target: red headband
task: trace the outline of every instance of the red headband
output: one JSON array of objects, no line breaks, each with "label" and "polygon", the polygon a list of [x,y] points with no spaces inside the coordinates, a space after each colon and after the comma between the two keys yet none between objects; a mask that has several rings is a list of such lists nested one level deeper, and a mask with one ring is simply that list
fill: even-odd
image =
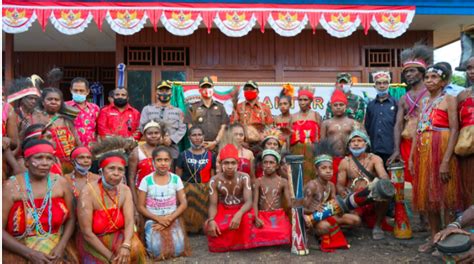
[{"label": "red headband", "polygon": [[331,104],[334,104],[336,102],[341,102],[347,105],[348,103],[347,97],[346,96],[343,91],[339,90],[340,89],[335,89],[331,97]]},{"label": "red headband", "polygon": [[37,144],[39,145],[35,145],[24,150],[24,158],[28,158],[33,155],[36,154],[41,153],[45,153],[54,154],[54,149],[51,145],[47,144]]},{"label": "red headband", "polygon": [[298,92],[298,98],[302,96],[307,96],[311,101],[314,97],[314,94],[310,91],[308,90],[300,89]]},{"label": "red headband", "polygon": [[219,153],[219,159],[222,161],[229,158],[234,159],[238,161],[239,159],[238,150],[235,146],[231,144],[226,144],[228,145],[224,146]]},{"label": "red headband", "polygon": [[36,130],[25,136],[24,140],[26,141],[28,139],[34,137],[41,137],[42,133],[42,131],[43,130],[39,129],[37,130]]},{"label": "red headband", "polygon": [[87,147],[78,147],[74,149],[71,153],[71,159],[74,160],[81,154],[87,154],[92,155],[90,151]]},{"label": "red headband", "polygon": [[99,168],[103,168],[105,167],[111,163],[119,163],[124,166],[126,165],[126,163],[124,159],[120,157],[116,156],[113,156],[106,158],[100,162]]}]

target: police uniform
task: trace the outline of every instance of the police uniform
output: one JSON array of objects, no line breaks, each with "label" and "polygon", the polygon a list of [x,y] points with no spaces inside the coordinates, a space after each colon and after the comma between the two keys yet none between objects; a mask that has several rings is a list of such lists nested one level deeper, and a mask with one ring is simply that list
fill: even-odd
[{"label": "police uniform", "polygon": [[[170,105],[159,107],[155,105],[151,104],[144,107],[141,114],[140,123],[140,127],[142,131],[144,126],[144,125],[151,120],[154,120],[158,122],[162,122],[166,124],[170,139],[172,140],[172,147],[177,150],[177,144],[179,143],[186,133],[186,126],[183,121],[184,117],[182,110],[174,106]],[[162,81],[157,87],[157,89],[165,86],[171,89],[171,85],[167,81]],[[178,153],[173,153],[173,158],[176,158]]]},{"label": "police uniform", "polygon": [[[211,103],[209,107],[206,106],[202,100],[194,104],[189,106],[187,110],[183,121],[187,124],[192,124],[192,126],[198,126],[203,129],[204,137],[204,141],[214,141],[218,135],[222,125],[225,125],[229,123],[229,118],[226,112],[224,107],[221,103],[211,99]],[[206,76],[200,80],[199,85],[200,88],[211,88],[215,85],[210,77]]]}]

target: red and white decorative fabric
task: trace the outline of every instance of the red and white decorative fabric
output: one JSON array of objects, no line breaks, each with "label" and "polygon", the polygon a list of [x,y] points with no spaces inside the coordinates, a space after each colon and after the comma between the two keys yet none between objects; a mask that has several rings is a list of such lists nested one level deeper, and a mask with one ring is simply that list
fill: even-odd
[{"label": "red and white decorative fabric", "polygon": [[241,37],[247,35],[252,29],[256,25],[257,19],[253,13],[245,12],[239,12],[235,11],[233,12],[220,12],[216,14],[214,21],[215,25],[219,28],[221,32],[227,36],[232,37]]},{"label": "red and white decorative fabric", "polygon": [[405,33],[412,21],[414,16],[414,12],[408,13],[399,13],[393,12],[391,13],[383,13],[373,14],[371,21],[372,26],[378,33],[386,38],[396,38],[400,36]]},{"label": "red and white decorative fabric", "polygon": [[171,33],[178,36],[189,36],[204,23],[209,33],[214,24],[225,35],[231,37],[241,37],[246,35],[259,24],[260,29],[263,34],[267,22],[280,36],[291,37],[297,35],[303,30],[311,28],[314,34],[319,23],[331,35],[338,38],[349,36],[361,26],[366,34],[371,26],[381,35],[387,38],[395,38],[403,34],[408,28],[413,19],[415,12],[415,6],[375,6],[296,4],[238,4],[216,3],[124,2],[74,2],[72,1],[56,2],[11,1],[5,0],[2,7],[2,20],[4,33],[21,33],[27,31],[34,21],[38,21],[44,31],[49,19],[54,27],[63,34],[71,35],[82,33],[93,19],[101,32],[104,19],[110,24],[112,30],[121,35],[130,35],[142,30],[149,18],[156,32],[159,21]]},{"label": "red and white decorative fabric", "polygon": [[80,33],[84,31],[93,18],[93,16],[90,11],[84,10],[78,10],[67,9],[63,10],[52,10],[50,17],[51,24],[59,31],[64,34],[68,35],[72,35]]},{"label": "red and white decorative fabric", "polygon": [[2,8],[2,16],[3,30],[7,33],[21,33],[27,31],[32,24],[37,18],[36,12],[32,9],[10,8]]},{"label": "red and white decorative fabric", "polygon": [[304,13],[277,12],[272,12],[268,18],[268,23],[275,31],[278,34],[285,37],[291,37],[296,35],[300,33],[305,27],[308,21],[308,16]]},{"label": "red and white decorative fabric", "polygon": [[164,27],[171,33],[175,35],[181,36],[185,36],[190,35],[198,28],[202,20],[202,16],[197,12],[185,11],[182,10],[178,11],[164,11],[161,17],[161,21]]},{"label": "red and white decorative fabric", "polygon": [[131,35],[141,30],[144,26],[148,18],[146,11],[140,10],[111,10],[107,12],[107,13],[105,18],[115,32],[122,35]]},{"label": "red and white decorative fabric", "polygon": [[333,37],[341,38],[349,36],[355,31],[356,31],[361,22],[358,13],[344,13],[340,12],[338,13],[324,13],[321,15],[320,22],[321,26]]}]

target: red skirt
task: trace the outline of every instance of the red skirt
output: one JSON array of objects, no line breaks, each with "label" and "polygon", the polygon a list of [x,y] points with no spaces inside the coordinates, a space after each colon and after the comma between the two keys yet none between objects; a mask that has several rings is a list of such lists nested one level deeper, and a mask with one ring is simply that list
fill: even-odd
[{"label": "red skirt", "polygon": [[272,211],[259,211],[258,215],[264,224],[262,228],[257,228],[253,225],[252,239],[253,237],[253,247],[271,246],[280,245],[285,245],[290,244],[291,232],[291,225],[287,215],[283,209],[279,209]]},{"label": "red skirt", "polygon": [[254,218],[253,209],[251,209],[243,215],[238,229],[234,230],[229,229],[233,216],[239,211],[242,205],[230,206],[218,203],[217,208],[217,213],[214,219],[221,233],[222,234],[215,237],[208,236],[208,247],[210,252],[224,252],[252,248],[252,229],[254,225]]},{"label": "red skirt", "polygon": [[412,140],[410,139],[406,139],[402,138],[401,140],[400,147],[400,154],[404,162],[405,162],[404,175],[405,182],[409,182],[411,183],[413,178],[410,172],[408,164],[409,159],[412,145]]}]

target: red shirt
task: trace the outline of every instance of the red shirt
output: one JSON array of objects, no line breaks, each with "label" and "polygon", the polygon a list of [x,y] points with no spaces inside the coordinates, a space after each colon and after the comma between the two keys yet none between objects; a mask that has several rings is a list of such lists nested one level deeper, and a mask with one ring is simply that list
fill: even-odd
[{"label": "red shirt", "polygon": [[139,130],[140,113],[134,108],[127,104],[124,110],[121,112],[116,106],[112,104],[105,107],[100,111],[99,116],[97,120],[98,128],[98,135],[102,137],[107,136],[113,136],[132,137],[136,140],[139,140],[141,138],[141,134]]}]

